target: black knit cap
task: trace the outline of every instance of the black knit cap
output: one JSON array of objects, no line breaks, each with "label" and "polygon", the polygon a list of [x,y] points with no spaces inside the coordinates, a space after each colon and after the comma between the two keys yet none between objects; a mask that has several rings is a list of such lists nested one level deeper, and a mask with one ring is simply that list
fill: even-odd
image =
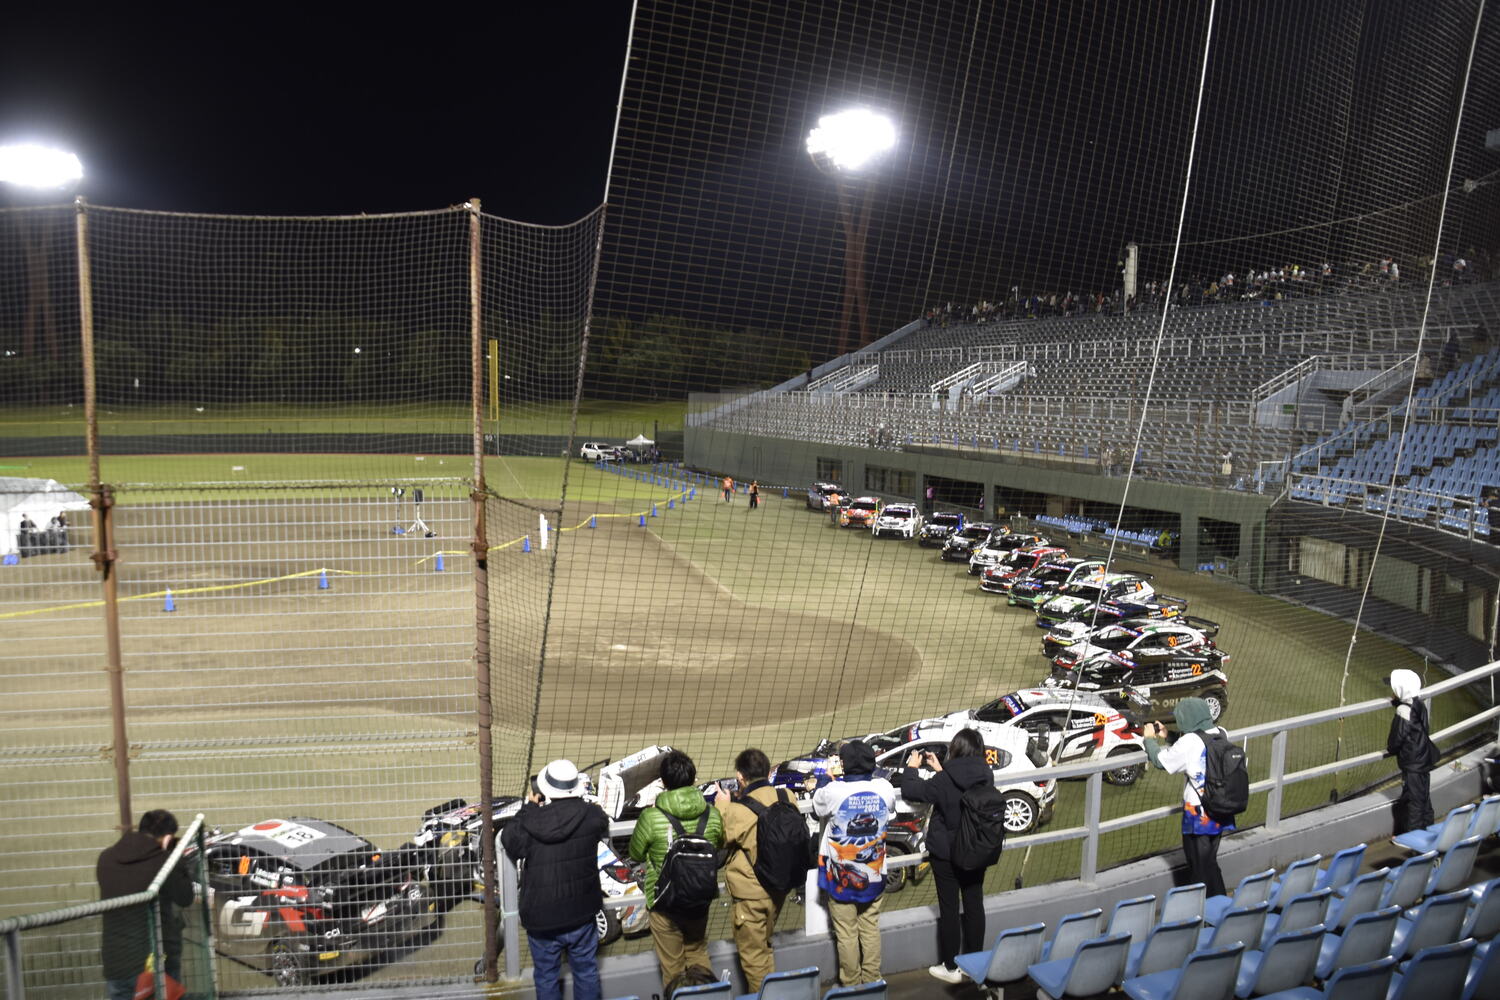
[{"label": "black knit cap", "polygon": [[842,745],[839,749],[839,754],[845,774],[870,774],[875,770],[876,760],[874,752],[869,745],[858,740],[850,740]]}]

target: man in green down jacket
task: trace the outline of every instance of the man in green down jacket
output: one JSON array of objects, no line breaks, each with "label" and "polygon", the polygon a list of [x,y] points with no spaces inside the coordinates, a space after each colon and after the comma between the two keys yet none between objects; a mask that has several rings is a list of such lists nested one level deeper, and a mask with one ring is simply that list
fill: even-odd
[{"label": "man in green down jacket", "polygon": [[696,830],[700,815],[709,811],[703,836],[717,848],[723,845],[724,834],[721,814],[707,803],[695,784],[697,767],[684,752],[673,750],[662,757],[661,778],[665,789],[639,817],[629,845],[629,855],[633,860],[646,862],[645,889],[651,931],[664,985],[670,990],[675,980],[690,966],[710,968],[706,945],[708,904],[693,912],[667,912],[656,907],[657,881],[675,831],[666,814],[676,817],[686,832]]}]

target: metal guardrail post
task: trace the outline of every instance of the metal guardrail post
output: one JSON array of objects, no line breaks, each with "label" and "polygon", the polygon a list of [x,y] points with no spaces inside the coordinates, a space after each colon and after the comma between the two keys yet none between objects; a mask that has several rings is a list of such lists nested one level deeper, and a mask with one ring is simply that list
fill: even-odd
[{"label": "metal guardrail post", "polygon": [[1269,831],[1277,831],[1280,827],[1284,787],[1282,781],[1285,771],[1286,752],[1288,733],[1283,730],[1274,734],[1272,738],[1270,772],[1269,776],[1273,784],[1267,795],[1267,805],[1265,828]]},{"label": "metal guardrail post", "polygon": [[160,895],[157,895],[148,908],[149,919],[152,939],[152,961],[154,997],[158,1000],[163,1000],[167,997],[165,964],[166,960],[163,936],[163,902]]},{"label": "metal guardrail post", "polygon": [[6,933],[7,977],[7,995],[10,1000],[24,1000],[25,991],[21,952],[20,929],[12,929]]},{"label": "metal guardrail post", "polygon": [[206,846],[207,832],[204,824],[199,823],[196,837],[197,850],[196,857],[200,912],[209,967],[208,1000],[216,1000],[220,992],[219,967],[212,909],[211,888],[208,881],[208,872],[206,862]]},{"label": "metal guardrail post", "polygon": [[1083,823],[1088,832],[1084,839],[1080,867],[1080,883],[1090,886],[1096,885],[1099,853],[1099,824],[1101,813],[1102,787],[1103,772],[1095,772],[1086,779],[1085,805]]},{"label": "metal guardrail post", "polygon": [[519,901],[517,865],[503,849],[499,854],[501,885],[500,903],[505,964],[505,975],[508,980],[520,979],[519,932],[520,928],[518,915]]}]

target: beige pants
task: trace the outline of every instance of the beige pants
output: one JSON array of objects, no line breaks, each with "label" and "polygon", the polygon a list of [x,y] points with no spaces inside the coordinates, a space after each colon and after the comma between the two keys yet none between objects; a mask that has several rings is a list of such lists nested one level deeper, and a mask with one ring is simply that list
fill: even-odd
[{"label": "beige pants", "polygon": [[830,900],[828,904],[830,919],[834,931],[839,970],[839,980],[842,985],[852,985],[873,982],[881,978],[881,944],[878,918],[883,896],[868,903],[847,903]]},{"label": "beige pants", "polygon": [[740,964],[750,992],[758,992],[764,979],[775,971],[771,938],[786,894],[778,894],[768,898],[733,899],[733,937],[738,951]]},{"label": "beige pants", "polygon": [[706,945],[707,915],[698,918],[680,919],[652,910],[649,914],[649,925],[664,987],[670,983],[688,967],[694,965],[710,968]]}]

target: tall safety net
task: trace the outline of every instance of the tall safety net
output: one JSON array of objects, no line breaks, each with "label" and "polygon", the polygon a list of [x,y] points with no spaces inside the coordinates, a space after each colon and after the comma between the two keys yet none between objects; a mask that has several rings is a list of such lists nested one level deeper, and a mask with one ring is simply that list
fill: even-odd
[{"label": "tall safety net", "polygon": [[[548,229],[486,216],[473,204],[402,216],[292,219],[186,216],[81,205],[0,213],[0,492],[8,516],[0,610],[6,657],[0,849],[29,860],[0,877],[0,915],[89,898],[88,865],[115,825],[125,752],[134,811],[163,805],[231,829],[305,816],[338,823],[390,852],[477,796],[483,770],[506,808],[547,761],[567,756],[600,782],[637,750],[682,748],[704,782],[730,777],[738,751],[760,747],[792,788],[825,771],[834,741],[872,735],[889,767],[973,724],[996,754],[1014,836],[1084,824],[1083,783],[1006,782],[1030,760],[1115,760],[1100,808],[1106,820],[1176,802],[1181,780],[1140,766],[1140,723],[1202,696],[1229,729],[1388,696],[1380,678],[1403,666],[1430,680],[1493,660],[1499,577],[1486,498],[1500,487],[1500,218],[1491,132],[1500,127],[1497,15],[1478,0],[1405,5],[1164,0],[1131,4],[641,0],[635,11],[604,206],[575,225]],[[357,966],[373,982],[469,976],[484,940],[469,867],[438,868],[435,921],[398,953]],[[1378,713],[1292,734],[1288,769],[1380,750],[1388,717]],[[1076,876],[1080,847],[1073,841],[1008,850],[986,881],[990,893]],[[1177,820],[1131,823],[1101,838],[1102,866],[1162,852],[1178,842]],[[1380,764],[1289,786],[1282,811],[1307,810],[1391,778]],[[1439,726],[1471,715],[1489,692],[1455,692],[1433,703]],[[66,836],[35,841],[58,787],[70,789]],[[611,955],[646,949],[637,924],[602,921]],[[930,882],[903,877],[887,906],[931,904]],[[102,594],[94,550],[118,554],[116,595]],[[260,952],[234,967],[236,988],[266,984]],[[1253,776],[1269,773],[1270,740],[1248,744]],[[600,884],[628,893],[629,867],[609,862]],[[98,429],[93,482],[83,408],[91,398]],[[107,546],[88,503],[113,499]],[[728,912],[717,908],[709,934],[728,937]]]}]

